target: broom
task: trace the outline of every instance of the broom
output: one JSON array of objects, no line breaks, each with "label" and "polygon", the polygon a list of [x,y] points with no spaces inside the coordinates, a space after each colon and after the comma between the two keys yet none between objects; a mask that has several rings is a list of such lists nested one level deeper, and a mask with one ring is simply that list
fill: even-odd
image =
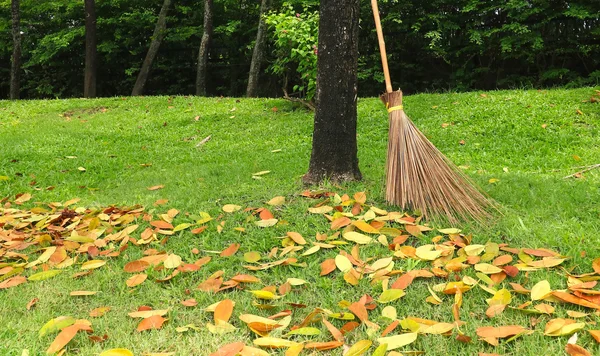
[{"label": "broom", "polygon": [[389,113],[389,134],[386,167],[386,199],[390,204],[420,212],[426,218],[446,217],[450,223],[471,220],[484,224],[491,216],[490,210],[496,208],[495,204],[482,193],[467,176],[463,173],[428,140],[405,114],[402,102],[402,90],[393,91],[390,78],[384,39],[378,9],[377,0],[371,0],[379,44],[386,87],[386,92],[381,97]]}]

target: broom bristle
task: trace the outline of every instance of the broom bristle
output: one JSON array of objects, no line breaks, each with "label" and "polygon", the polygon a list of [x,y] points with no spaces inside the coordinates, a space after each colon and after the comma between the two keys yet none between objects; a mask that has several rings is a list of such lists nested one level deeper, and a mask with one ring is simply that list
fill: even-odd
[{"label": "broom bristle", "polygon": [[[488,198],[475,186],[473,182],[448,159],[424,136],[400,108],[389,113],[389,137],[386,170],[386,198],[388,202],[406,209],[420,210],[425,218],[446,217],[450,223],[471,220],[484,224],[491,216],[491,210],[496,208],[492,200]],[[402,91],[383,94],[382,99],[389,108],[402,106]]]}]

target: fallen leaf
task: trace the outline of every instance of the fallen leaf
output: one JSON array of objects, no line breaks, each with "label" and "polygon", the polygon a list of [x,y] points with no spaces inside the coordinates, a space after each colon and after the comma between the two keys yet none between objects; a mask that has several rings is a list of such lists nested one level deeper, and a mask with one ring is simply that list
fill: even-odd
[{"label": "fallen leaf", "polygon": [[136,331],[141,332],[146,330],[155,329],[161,329],[163,324],[168,319],[166,319],[159,315],[153,315],[142,320],[137,327]]},{"label": "fallen leaf", "polygon": [[214,316],[215,323],[216,323],[220,320],[226,322],[228,322],[230,318],[233,311],[234,304],[233,304],[232,300],[228,299],[226,299],[222,301],[215,307]]},{"label": "fallen leaf", "polygon": [[76,324],[65,327],[61,331],[56,337],[46,352],[48,354],[53,354],[59,351],[65,347],[75,336],[80,329],[80,325]]},{"label": "fallen leaf", "polygon": [[401,334],[387,337],[383,337],[378,339],[377,340],[379,344],[387,344],[388,351],[392,350],[408,345],[412,343],[417,340],[418,334],[416,333],[404,333],[406,334]]},{"label": "fallen leaf", "polygon": [[366,352],[368,351],[372,344],[372,341],[368,340],[360,340],[350,347],[344,354],[344,356],[358,356],[362,355]]},{"label": "fallen leaf", "polygon": [[222,207],[222,210],[227,213],[232,213],[237,211],[241,209],[241,206],[233,204],[227,204]]},{"label": "fallen leaf", "polygon": [[275,206],[279,206],[284,204],[285,202],[285,197],[283,196],[276,196],[267,202],[268,205]]},{"label": "fallen leaf", "polygon": [[234,243],[220,253],[220,256],[223,257],[228,257],[233,255],[239,250],[240,246],[240,244],[238,243]]},{"label": "fallen leaf", "polygon": [[126,280],[126,285],[129,287],[134,287],[139,285],[144,282],[147,278],[148,277],[147,274],[137,274],[132,276]]},{"label": "fallen leaf", "polygon": [[154,186],[148,187],[147,190],[152,191],[158,190],[164,188],[164,185],[156,185]]},{"label": "fallen leaf", "polygon": [[101,352],[99,356],[134,356],[133,352],[127,349],[122,348],[118,348],[116,349],[112,349]]}]

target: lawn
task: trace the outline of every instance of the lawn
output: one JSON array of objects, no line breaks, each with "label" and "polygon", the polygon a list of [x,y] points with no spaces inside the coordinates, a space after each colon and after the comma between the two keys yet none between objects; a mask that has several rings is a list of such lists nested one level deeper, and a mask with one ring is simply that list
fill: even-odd
[{"label": "lawn", "polygon": [[[92,342],[81,332],[67,346],[67,355],[96,355],[110,348],[127,347],[137,355],[152,352],[173,352],[177,355],[207,355],[228,342],[243,341],[250,345],[255,337],[237,317],[242,312],[266,316],[291,307],[284,303],[303,303],[308,308],[294,309],[291,326],[300,322],[315,306],[340,311],[339,301],[357,302],[364,293],[377,298],[383,290],[364,279],[356,286],[349,285],[338,271],[320,278],[320,263],[344,250],[350,252],[352,245],[343,245],[300,258],[307,267],[282,266],[252,273],[243,268],[245,252],[259,251],[264,259],[272,247],[281,246],[280,237],[293,230],[313,242],[317,232],[332,234],[328,222],[321,214],[311,214],[306,210],[322,200],[303,197],[301,177],[307,170],[311,147],[312,115],[284,100],[180,97],[119,98],[0,102],[0,200],[14,201],[18,193],[31,193],[32,199],[19,207],[28,208],[80,198],[75,207],[142,206],[156,219],[170,208],[180,210],[172,225],[195,222],[203,211],[226,222],[221,232],[217,231],[217,221],[209,221],[204,232],[192,235],[191,228],[174,233],[164,245],[157,241],[145,247],[132,246],[87,277],[72,279],[86,255],[64,273],[44,281],[27,283],[0,291],[0,355],[20,355],[27,348],[30,355],[43,355],[56,335],[37,336],[40,328],[49,320],[66,315],[90,320],[96,335],[109,335],[103,343]],[[454,226],[473,236],[473,244],[505,243],[518,248],[549,248],[571,258],[558,267],[520,274],[510,280],[528,288],[546,279],[554,290],[567,288],[566,269],[578,273],[592,272],[591,261],[600,255],[600,170],[589,171],[577,178],[562,179],[588,165],[600,163],[600,104],[587,102],[599,87],[567,90],[527,90],[417,95],[405,97],[405,110],[431,141],[502,206],[502,214],[488,226]],[[557,304],[554,315],[530,315],[510,308],[492,319],[485,317],[487,292],[475,287],[464,294],[461,331],[474,339],[468,345],[442,335],[425,335],[399,351],[420,350],[432,355],[472,355],[481,352],[516,355],[562,355],[568,337],[543,336],[544,326],[549,319],[567,317],[566,310],[590,311],[570,304]],[[340,186],[328,184],[316,188],[351,196],[365,191],[368,204],[392,211],[382,199],[387,128],[386,112],[377,98],[360,98],[358,112],[359,162],[365,180]],[[244,272],[260,277],[262,283],[249,289],[284,283],[289,276],[309,281],[275,302],[275,310],[261,310],[252,305],[252,295],[244,290],[204,293],[195,287],[219,269],[225,271],[225,279]],[[177,254],[190,263],[205,255],[213,260],[195,273],[180,274],[165,284],[150,280],[168,275],[163,271],[150,271],[148,281],[132,289],[124,283],[132,275],[122,270],[125,263],[141,258],[146,247]],[[442,278],[418,279],[406,289],[406,295],[393,304],[400,318],[411,316],[452,323],[453,295],[442,296],[442,305],[427,304],[428,286],[444,282]],[[237,302],[231,322],[239,330],[222,336],[211,334],[204,325],[214,317],[203,308],[227,298]],[[536,332],[494,347],[476,339],[476,328],[512,324],[530,328]],[[143,305],[170,310],[162,330],[136,332],[137,321],[126,314]],[[268,207],[281,223],[269,228],[256,227],[246,207]],[[391,256],[389,249],[374,243],[361,249],[361,257],[381,258]],[[431,264],[410,259],[395,259],[395,269],[429,268]],[[578,344],[595,354],[600,348],[589,334],[580,331]],[[345,335],[348,346],[368,337],[364,325]],[[331,340],[325,325],[315,324],[323,333],[316,337],[300,336],[293,340]],[[212,251],[220,251],[237,242],[241,250],[231,257],[220,257]],[[434,231],[406,242],[416,246],[425,244],[438,234]],[[370,319],[385,327],[390,322],[380,317],[383,305],[370,312]],[[90,309],[109,305],[112,309],[102,317],[90,318]],[[265,203],[277,195],[287,198],[282,206],[270,207]],[[68,294],[76,290],[100,291],[95,296],[73,297]],[[239,204],[243,209],[230,215],[221,210],[225,204]],[[513,308],[529,300],[529,296],[513,294]],[[591,330],[598,319],[593,313],[583,319]],[[176,328],[191,323],[200,328],[179,333]],[[193,297],[199,305],[187,308],[179,302]],[[149,225],[140,218],[135,238]],[[37,257],[38,245],[24,251]],[[36,305],[27,311],[27,302],[38,297]],[[342,347],[327,354],[341,355]],[[16,261],[0,256],[0,263]],[[506,280],[497,288],[511,288]],[[464,272],[476,278],[472,268]],[[167,204],[153,204],[162,198]],[[270,173],[252,177],[263,170]],[[344,323],[333,321],[338,328]]]}]

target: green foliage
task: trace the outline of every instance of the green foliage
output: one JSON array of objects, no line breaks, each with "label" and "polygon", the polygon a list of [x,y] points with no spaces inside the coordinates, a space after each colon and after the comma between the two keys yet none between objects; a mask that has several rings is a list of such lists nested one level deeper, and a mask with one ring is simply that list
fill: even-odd
[{"label": "green foliage", "polygon": [[271,12],[266,18],[266,23],[271,27],[275,50],[275,59],[269,68],[273,73],[283,78],[286,85],[293,70],[299,78],[299,83],[293,86],[293,92],[299,92],[301,96],[309,100],[313,99],[316,89],[317,57],[318,26],[319,18],[318,12],[305,8],[300,12],[296,12],[292,4],[284,4],[282,12]]}]

